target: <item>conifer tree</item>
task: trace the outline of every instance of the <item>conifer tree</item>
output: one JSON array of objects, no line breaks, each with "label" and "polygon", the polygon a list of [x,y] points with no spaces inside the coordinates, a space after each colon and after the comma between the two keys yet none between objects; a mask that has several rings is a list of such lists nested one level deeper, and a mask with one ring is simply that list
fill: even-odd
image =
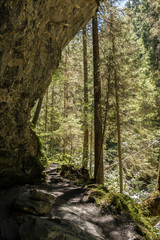
[{"label": "conifer tree", "polygon": [[96,182],[101,184],[104,183],[104,175],[103,156],[103,150],[101,146],[102,144],[102,118],[101,99],[101,86],[100,75],[99,48],[98,31],[97,12],[96,15],[92,18],[93,35],[93,54],[94,74],[94,140],[95,166],[94,175]]},{"label": "conifer tree", "polygon": [[[65,62],[65,71],[64,86],[63,95],[64,99],[63,97],[64,101],[64,115],[63,113],[64,118],[64,122],[66,121],[67,117],[67,104],[68,88],[68,82],[66,81],[68,81],[67,77],[68,79],[67,68],[68,52],[66,49]],[[65,160],[66,155],[66,151],[67,139],[66,132],[64,132],[63,141],[63,160]]]},{"label": "conifer tree", "polygon": [[47,89],[45,97],[46,97],[45,101],[46,99],[45,104],[45,120],[44,118],[45,124],[44,123],[45,126],[45,132],[47,132],[48,122],[48,89]]},{"label": "conifer tree", "polygon": [[32,123],[34,127],[35,129],[37,124],[37,123],[40,113],[42,105],[43,100],[43,96],[39,98],[35,112],[33,118]]},{"label": "conifer tree", "polygon": [[87,169],[88,165],[88,155],[89,139],[88,122],[88,69],[87,52],[87,40],[86,27],[84,27],[83,30],[83,60],[84,78],[84,121],[83,125],[84,131],[83,148],[83,161],[82,163],[83,167]]}]

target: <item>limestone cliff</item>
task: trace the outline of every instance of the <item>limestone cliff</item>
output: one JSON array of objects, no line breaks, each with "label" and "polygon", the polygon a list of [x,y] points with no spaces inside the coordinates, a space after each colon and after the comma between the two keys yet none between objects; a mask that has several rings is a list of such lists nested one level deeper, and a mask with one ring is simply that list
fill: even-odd
[{"label": "limestone cliff", "polygon": [[0,181],[2,186],[19,181],[31,181],[39,177],[42,170],[42,166],[38,160],[39,156],[39,146],[37,138],[30,126],[30,112],[36,100],[44,93],[50,82],[52,76],[58,65],[61,55],[61,51],[73,37],[90,19],[94,14],[97,8],[97,1],[95,0],[12,0],[1,0],[0,3]]}]

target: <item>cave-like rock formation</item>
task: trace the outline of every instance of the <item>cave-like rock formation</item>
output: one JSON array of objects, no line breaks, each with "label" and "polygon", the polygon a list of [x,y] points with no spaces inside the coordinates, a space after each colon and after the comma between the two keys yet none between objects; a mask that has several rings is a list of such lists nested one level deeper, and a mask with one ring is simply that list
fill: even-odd
[{"label": "cave-like rock formation", "polygon": [[94,14],[97,8],[97,0],[16,0],[1,0],[0,3],[0,185],[7,185],[10,183],[31,181],[41,176],[42,166],[39,160],[40,154],[38,139],[35,133],[31,130],[30,123],[30,112],[36,100],[44,93],[50,82],[52,76],[58,65],[61,55],[61,51],[73,37],[90,19]]}]

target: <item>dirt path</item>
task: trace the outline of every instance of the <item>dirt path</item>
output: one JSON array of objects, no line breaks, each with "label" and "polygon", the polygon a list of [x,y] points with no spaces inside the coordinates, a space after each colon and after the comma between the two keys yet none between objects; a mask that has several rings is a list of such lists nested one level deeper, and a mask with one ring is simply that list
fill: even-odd
[{"label": "dirt path", "polygon": [[[47,184],[39,185],[34,185],[18,186],[8,190],[2,191],[0,195],[0,240],[16,240],[20,239],[27,240],[77,240],[131,240],[138,240],[145,239],[137,231],[135,226],[124,216],[118,217],[102,211],[93,204],[88,202],[88,199],[84,189],[73,184],[73,182],[62,178],[57,172],[57,165],[51,165],[45,172],[49,174],[49,179]],[[37,189],[41,191],[45,191],[47,194],[51,194],[55,196],[55,201],[50,212],[41,216],[37,216],[33,214],[22,213],[13,211],[13,206],[16,198],[21,198],[21,203],[27,193],[33,189]]]}]

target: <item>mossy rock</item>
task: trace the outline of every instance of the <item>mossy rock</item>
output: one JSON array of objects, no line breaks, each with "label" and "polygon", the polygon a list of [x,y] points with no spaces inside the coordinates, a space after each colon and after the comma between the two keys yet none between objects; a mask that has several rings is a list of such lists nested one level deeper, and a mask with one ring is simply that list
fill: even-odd
[{"label": "mossy rock", "polygon": [[156,192],[154,192],[145,200],[141,203],[141,207],[146,208],[148,211],[148,215],[152,217],[159,216],[160,216],[160,193],[155,191]]},{"label": "mossy rock", "polygon": [[98,190],[92,190],[92,189],[87,193],[89,194],[88,197],[88,202],[92,202],[93,203],[97,202],[97,201],[105,198],[106,197],[106,193],[101,190],[97,189]]},{"label": "mossy rock", "polygon": [[85,182],[89,180],[89,173],[87,169],[86,171],[86,169],[82,167],[83,168],[76,168],[72,165],[70,164],[68,165],[62,165],[60,169],[60,172],[61,176],[67,177],[77,182],[77,183],[81,183]]}]

